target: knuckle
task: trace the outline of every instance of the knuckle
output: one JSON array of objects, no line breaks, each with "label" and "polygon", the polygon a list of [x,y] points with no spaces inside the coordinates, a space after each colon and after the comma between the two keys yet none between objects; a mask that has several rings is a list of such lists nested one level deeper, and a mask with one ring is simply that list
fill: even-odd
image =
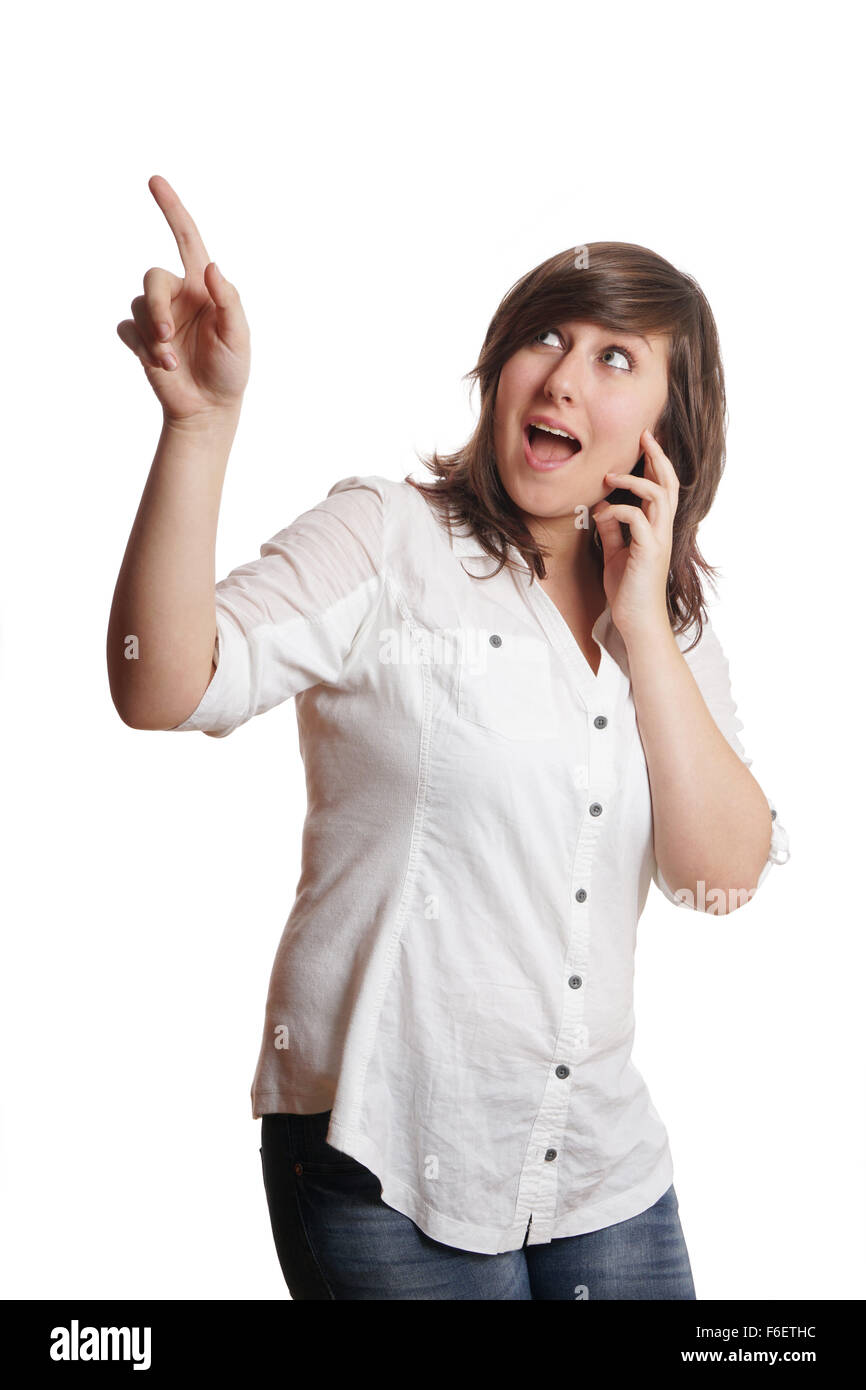
[{"label": "knuckle", "polygon": [[147,272],[144,278],[144,288],[147,299],[151,299],[153,295],[161,290],[165,287],[166,279],[165,272],[157,267],[153,267]]}]

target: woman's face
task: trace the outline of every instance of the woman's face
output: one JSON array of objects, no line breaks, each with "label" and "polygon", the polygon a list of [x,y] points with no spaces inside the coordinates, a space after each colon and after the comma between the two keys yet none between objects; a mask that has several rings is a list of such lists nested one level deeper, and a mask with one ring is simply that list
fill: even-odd
[{"label": "woman's face", "polygon": [[[541,332],[531,344],[518,350],[501,369],[494,412],[494,440],[497,464],[502,484],[516,506],[530,518],[567,517],[574,528],[574,509],[580,502],[591,508],[615,488],[604,481],[607,471],[630,473],[643,452],[639,437],[645,428],[654,429],[667,401],[668,337],[607,330],[599,324],[572,321]],[[572,442],[529,430],[529,421],[540,416],[580,440],[579,452]]]}]

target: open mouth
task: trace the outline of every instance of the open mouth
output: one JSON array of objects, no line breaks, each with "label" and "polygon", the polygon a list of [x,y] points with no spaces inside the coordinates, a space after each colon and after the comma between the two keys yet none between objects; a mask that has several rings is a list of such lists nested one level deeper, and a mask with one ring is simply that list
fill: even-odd
[{"label": "open mouth", "polygon": [[554,465],[562,463],[580,451],[582,447],[580,441],[564,434],[564,432],[554,431],[542,425],[530,424],[524,432],[532,457],[541,465]]}]

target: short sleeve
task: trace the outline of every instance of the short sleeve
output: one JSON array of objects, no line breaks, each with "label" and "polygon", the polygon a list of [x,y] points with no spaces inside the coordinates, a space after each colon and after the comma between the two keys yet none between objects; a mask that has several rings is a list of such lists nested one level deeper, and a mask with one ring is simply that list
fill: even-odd
[{"label": "short sleeve", "polygon": [[169,732],[199,731],[223,738],[243,723],[322,681],[336,685],[361,628],[378,606],[384,582],[386,535],[387,479],[350,477],[334,484],[325,499],[260,545],[260,558],[236,568],[215,586],[216,620],[215,671],[197,709]]},{"label": "short sleeve", "polygon": [[[753,760],[747,755],[739,736],[744,726],[738,715],[732,692],[728,660],[708,617],[704,620],[701,638],[695,647],[683,653],[713,718],[730,745],[748,768]],[[756,887],[760,887],[773,864],[784,864],[790,856],[788,834],[779,821],[776,806],[768,795],[768,808],[771,819],[771,839],[768,858],[760,874]],[[684,904],[674,894],[661,875],[657,863],[654,859],[653,881],[669,900],[679,906]],[[683,650],[694,637],[694,628],[690,627],[688,631],[678,636],[676,640]]]}]

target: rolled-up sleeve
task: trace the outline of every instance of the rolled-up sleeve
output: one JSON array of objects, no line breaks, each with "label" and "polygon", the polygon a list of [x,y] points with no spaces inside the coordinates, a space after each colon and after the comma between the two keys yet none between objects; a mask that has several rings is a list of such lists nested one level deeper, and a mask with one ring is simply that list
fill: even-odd
[{"label": "rolled-up sleeve", "polygon": [[304,690],[322,682],[337,684],[360,630],[379,604],[385,572],[387,490],[382,479],[351,477],[335,483],[325,499],[261,545],[260,558],[236,568],[215,586],[216,634],[213,658],[217,668],[196,710],[169,732],[200,731],[215,737],[225,737],[242,724]]},{"label": "rolled-up sleeve", "polygon": [[[690,651],[684,650],[694,635],[694,627],[677,637],[677,641],[692,672],[714,721],[731,746],[747,767],[751,767],[753,761],[747,754],[739,736],[744,726],[737,714],[737,706],[733,698],[728,661],[710,620],[705,618],[700,642]],[[771,838],[768,856],[759,876],[755,890],[763,883],[773,865],[786,863],[789,857],[789,836],[779,820],[775,803],[766,793],[771,824]],[[661,875],[657,862],[653,860],[653,880],[665,897],[678,906],[684,905],[683,900],[675,895]]]}]

